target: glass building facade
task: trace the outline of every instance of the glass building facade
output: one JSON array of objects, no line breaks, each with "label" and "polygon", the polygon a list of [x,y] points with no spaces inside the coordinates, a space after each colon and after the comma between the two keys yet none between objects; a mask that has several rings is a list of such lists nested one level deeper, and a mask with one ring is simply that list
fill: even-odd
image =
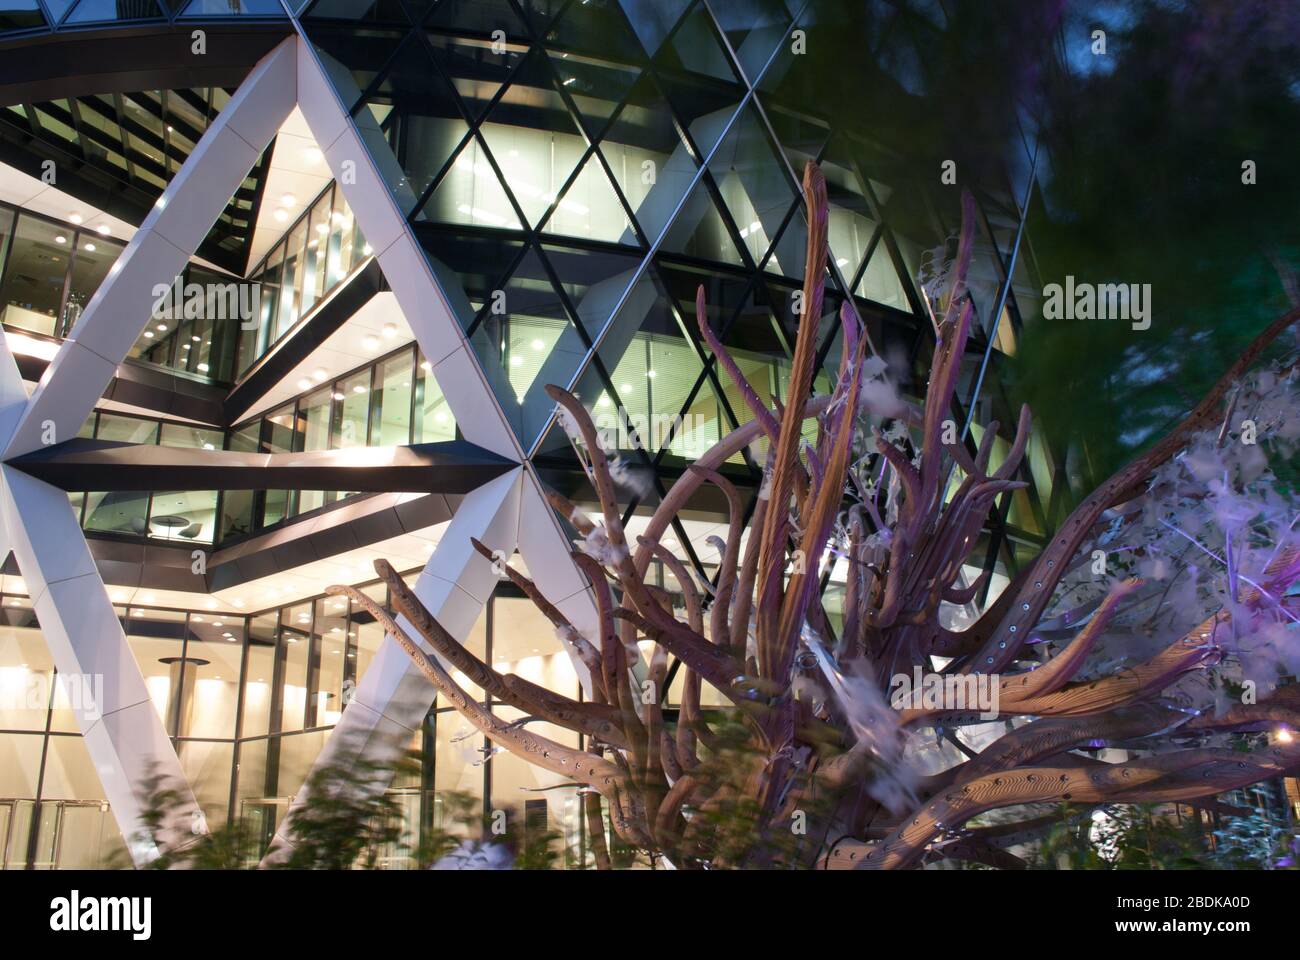
[{"label": "glass building facade", "polygon": [[[752,415],[698,333],[702,322],[718,333],[764,403],[784,402],[798,323],[819,324],[818,389],[828,389],[840,361],[839,309],[850,302],[907,398],[919,398],[933,338],[927,303],[937,261],[950,254],[958,223],[952,190],[906,169],[907,143],[879,144],[838,129],[805,97],[814,63],[793,47],[794,31],[832,28],[838,5],[820,0],[391,0],[310,0],[287,9],[274,0],[106,3],[101,0],[11,0],[0,6],[0,44],[144,21],[188,31],[190,23],[238,21],[302,36],[323,68],[444,296],[517,443],[538,473],[581,504],[592,500],[544,386],[568,386],[591,411],[606,445],[648,478],[625,505],[634,530],[688,463]],[[383,639],[370,616],[318,589],[253,612],[214,601],[168,604],[120,570],[106,584],[154,708],[210,823],[243,822],[265,847]],[[255,317],[152,319],[125,362],[233,397],[279,349],[311,330],[326,303],[384,252],[371,249],[339,182],[329,182],[295,214],[270,223],[273,240],[249,263],[276,154],[266,148],[177,284],[245,284],[259,291]],[[259,454],[290,454],[456,441],[462,433],[422,348],[396,325],[347,361],[316,367],[310,353],[258,402],[207,421],[102,402],[81,431],[84,440]],[[0,711],[0,830],[7,868],[96,865],[124,855],[123,842],[58,683],[20,576],[7,567],[1,604],[0,683],[9,692]],[[235,90],[219,86],[121,94],[96,93],[0,108],[0,140],[60,144],[153,204]],[[70,493],[91,545],[127,541],[163,548],[232,548],[270,530],[291,537],[355,490],[155,490]],[[1011,144],[1006,178],[983,185],[971,290],[978,318],[958,394],[976,443],[991,419],[1014,424],[996,374],[1036,307],[1033,256],[1018,249],[1032,149]],[[577,792],[489,743],[438,702],[411,743],[420,771],[392,785],[411,834],[441,823],[447,796],[470,792],[486,809],[533,804],[561,836],[570,866],[584,865]],[[120,240],[18,207],[0,206],[0,318],[8,335],[63,339],[123,248]],[[549,623],[514,589],[498,585],[465,644],[497,668],[578,696],[578,680]],[[977,549],[998,583],[1015,574],[1020,548],[1041,542],[1067,494],[1061,458],[1035,439],[1024,472],[1030,486],[1002,499]],[[806,231],[798,178],[806,160],[818,160],[828,180],[830,262],[822,317],[800,316]],[[673,548],[706,579],[718,562],[703,535],[726,519],[722,509],[701,504],[690,529],[677,522]],[[724,470],[752,503],[766,450],[760,442],[734,456]],[[829,576],[823,603],[837,624],[843,587]],[[352,581],[385,604],[384,591],[353,566]],[[340,536],[330,555],[347,559],[355,544]],[[1010,446],[1001,434],[993,443],[994,468]],[[545,735],[579,747],[577,736],[546,728]],[[396,851],[385,866],[410,866]],[[681,683],[664,693],[672,709]]]}]

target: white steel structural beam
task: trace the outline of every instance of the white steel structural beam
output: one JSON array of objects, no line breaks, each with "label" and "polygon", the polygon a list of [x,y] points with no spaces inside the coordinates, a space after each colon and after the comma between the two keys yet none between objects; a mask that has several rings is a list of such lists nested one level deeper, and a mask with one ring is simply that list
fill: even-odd
[{"label": "white steel structural beam", "polygon": [[[469,539],[474,536],[491,549],[509,557],[516,547],[521,517],[519,496],[524,472],[519,468],[478,488],[463,499],[426,566],[414,584],[414,593],[452,636],[462,641],[469,635],[492,593],[498,579],[490,563],[474,550]],[[384,764],[398,759],[421,728],[437,693],[391,636],[386,636],[352,695],[312,768],[346,769],[360,759]],[[264,863],[279,862],[288,856],[293,843],[293,814],[309,793],[305,784],[277,831]],[[435,654],[405,617],[396,620],[429,654]]]},{"label": "white steel structural beam", "polygon": [[[392,182],[401,196],[403,174],[382,140],[361,129],[346,112],[333,83],[351,83],[348,71],[335,69],[333,82],[310,43],[300,35],[297,68],[297,102],[318,146],[383,271],[465,439],[519,463],[521,467],[466,497],[417,581],[415,593],[452,636],[463,643],[489,599],[497,577],[488,561],[473,551],[468,538],[476,537],[508,557],[517,547],[535,583],[580,631],[594,639],[597,618],[591,588],[570,558],[568,538],[543,494],[541,484],[466,338],[450,302],[389,188]],[[388,635],[315,764],[343,765],[354,758],[388,759],[418,731],[434,700],[435,690]],[[282,859],[292,843],[292,808],[264,862]],[[570,654],[588,696],[591,681],[584,666]]]},{"label": "white steel structural beam", "polygon": [[290,113],[295,103],[295,40],[289,37],[258,63],[198,143],[113,266],[41,378],[15,432],[5,447],[4,460],[75,436],[113,378],[116,369],[150,321],[156,284],[170,285],[199,246],[255,162]]},{"label": "white steel structural beam", "polygon": [[[181,846],[206,829],[178,758],[148,694],[145,683],[66,494],[7,465],[0,466],[0,513],[8,547],[14,552],[59,676],[76,684],[73,707],[86,747],[136,865],[155,859],[159,845]],[[0,445],[5,460],[75,436],[150,319],[155,285],[171,285],[292,109],[296,99],[296,41],[290,37],[257,64],[197,144],[111,269],[28,399],[7,346],[0,357]],[[181,794],[158,831],[149,836],[143,821],[151,778]]]}]

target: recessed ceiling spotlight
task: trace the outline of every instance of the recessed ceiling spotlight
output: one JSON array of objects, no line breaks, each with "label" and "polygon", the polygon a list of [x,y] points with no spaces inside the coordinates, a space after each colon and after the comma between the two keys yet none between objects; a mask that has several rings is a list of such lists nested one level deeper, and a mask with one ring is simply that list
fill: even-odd
[{"label": "recessed ceiling spotlight", "polygon": [[398,331],[394,323],[386,323],[382,329],[383,336],[387,338],[391,338],[395,336]]},{"label": "recessed ceiling spotlight", "polygon": [[155,334],[151,331],[145,331],[143,335],[145,339],[153,339]]},{"label": "recessed ceiling spotlight", "polygon": [[56,235],[54,239],[56,243],[61,244],[66,244],[66,237],[63,235]]},{"label": "recessed ceiling spotlight", "polygon": [[377,349],[379,342],[377,338],[373,336],[367,336],[362,341],[362,345],[366,350],[371,351]]},{"label": "recessed ceiling spotlight", "polygon": [[426,360],[420,364],[420,368],[425,371],[431,371],[432,367],[432,363]]},{"label": "recessed ceiling spotlight", "polygon": [[300,390],[309,390],[313,385],[313,381],[308,378],[301,378],[297,385]]},{"label": "recessed ceiling spotlight", "polygon": [[367,388],[363,385],[357,384],[359,385],[354,385],[352,389],[354,394],[363,394],[367,392]]},{"label": "recessed ceiling spotlight", "polygon": [[340,401],[344,399],[344,394],[335,391],[332,395],[332,399],[336,401]]},{"label": "recessed ceiling spotlight", "polygon": [[318,163],[323,159],[323,155],[320,149],[316,147],[311,147],[304,150],[303,155],[306,160],[310,163]]},{"label": "recessed ceiling spotlight", "polygon": [[161,332],[165,332],[169,327],[165,324],[161,323],[156,326],[157,330]]},{"label": "recessed ceiling spotlight", "polygon": [[96,248],[93,243],[88,242],[84,244],[83,249],[89,252],[94,252]]},{"label": "recessed ceiling spotlight", "polygon": [[535,350],[540,350],[544,349],[544,342],[540,339],[534,339],[531,343],[531,347]]},{"label": "recessed ceiling spotlight", "polygon": [[317,368],[312,375],[314,379],[318,382],[324,381],[328,377],[327,371],[322,368]]},{"label": "recessed ceiling spotlight", "polygon": [[108,236],[110,233],[110,228],[104,224],[100,224],[96,229],[97,233],[103,236]]},{"label": "recessed ceiling spotlight", "polygon": [[286,222],[289,216],[287,211],[283,209],[276,209],[273,214],[275,220],[279,222]]},{"label": "recessed ceiling spotlight", "polygon": [[315,227],[316,233],[323,235],[328,232],[328,224],[321,222],[323,223],[318,223]]},{"label": "recessed ceiling spotlight", "polygon": [[75,225],[80,225],[83,221],[83,217],[78,213],[73,213],[69,215],[69,221]]},{"label": "recessed ceiling spotlight", "polygon": [[297,199],[292,193],[284,193],[280,199],[281,205],[286,208],[291,208],[297,204]]}]

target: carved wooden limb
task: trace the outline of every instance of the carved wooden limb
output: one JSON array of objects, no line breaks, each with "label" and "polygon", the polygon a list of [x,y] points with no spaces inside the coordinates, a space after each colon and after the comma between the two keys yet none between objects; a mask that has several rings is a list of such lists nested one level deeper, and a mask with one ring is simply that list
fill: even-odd
[{"label": "carved wooden limb", "polygon": [[[379,559],[375,564],[376,570],[389,586],[394,605],[412,624],[433,649],[476,685],[488,693],[523,711],[560,726],[615,744],[624,743],[623,734],[608,716],[598,712],[598,704],[582,704],[548,690],[537,688],[542,696],[531,696],[477,657],[445,631],[385,561]],[[344,593],[377,617],[383,609],[368,597],[358,601],[356,592],[340,591],[331,586],[326,593]]]},{"label": "carved wooden limb", "polygon": [[858,862],[857,869],[894,869],[913,865],[931,842],[978,814],[997,808],[1035,802],[1151,802],[1178,801],[1207,797],[1279,775],[1300,766],[1300,743],[1256,753],[1221,750],[1183,751],[1120,764],[1083,767],[1030,767],[982,776],[935,799]]},{"label": "carved wooden limb", "polygon": [[[496,717],[455,683],[438,662],[415,643],[386,611],[363,593],[351,587],[330,587],[328,594],[346,596],[371,614],[399,644],[424,675],[450,704],[485,735],[528,762],[592,787],[604,795],[617,796],[625,786],[624,778],[617,767],[602,759],[534,734],[521,727],[515,727]],[[643,833],[643,825],[631,828]]]}]

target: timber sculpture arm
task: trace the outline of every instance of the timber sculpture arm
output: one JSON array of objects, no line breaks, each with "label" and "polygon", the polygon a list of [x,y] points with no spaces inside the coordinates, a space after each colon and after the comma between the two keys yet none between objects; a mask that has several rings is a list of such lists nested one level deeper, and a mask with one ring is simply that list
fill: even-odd
[{"label": "timber sculpture arm", "polygon": [[[1256,705],[1178,712],[1166,694],[1240,647],[1240,639],[1293,615],[1285,591],[1300,573],[1296,543],[1277,543],[1274,559],[1253,582],[1160,648],[1099,675],[1089,665],[1149,592],[1140,578],[1115,579],[1069,627],[1083,627],[1051,656],[1031,640],[1036,629],[1062,625],[1047,612],[1085,546],[1114,524],[1117,506],[1131,527],[1151,477],[1223,418],[1224,399],[1274,338],[1300,317],[1294,310],[1268,327],[1179,426],[1086,497],[993,603],[964,631],[942,625],[944,608],[971,603],[986,587],[987,574],[965,583],[964,568],[991,510],[1017,490],[1032,425],[1027,407],[994,467],[998,425],[989,424],[978,447],[968,448],[948,423],[976,310],[965,283],[975,244],[974,201],[967,195],[922,412],[881,396],[865,330],[848,301],[841,312],[844,349],[831,395],[812,394],[827,256],[826,181],[811,162],[802,178],[810,233],[800,323],[785,404],[769,410],[709,325],[701,288],[696,312],[702,334],[754,417],[711,448],[668,491],[640,537],[628,540],[611,468],[590,415],[574,395],[549,386],[599,503],[595,520],[555,493],[550,501],[581,537],[572,557],[593,586],[600,632],[584,637],[521,573],[506,570],[592,674],[592,701],[582,703],[491,668],[444,631],[388,564],[376,564],[397,609],[436,653],[488,693],[536,718],[585,736],[585,750],[569,748],[492,718],[387,613],[354,589],[336,588],[373,613],[450,703],[495,743],[588,789],[586,811],[598,866],[608,866],[600,799],[621,839],[684,866],[913,866],[929,856],[977,856],[1014,864],[981,834],[952,835],[974,817],[991,809],[1029,803],[1099,804],[1204,798],[1300,767],[1300,743],[1280,743],[1245,752],[1208,747],[1199,739],[1215,732],[1300,726],[1300,706],[1291,687]],[[950,705],[887,708],[890,677],[918,668],[954,678],[995,677],[999,719],[1028,719],[955,767],[909,785],[898,772],[908,738],[934,739],[934,729],[990,720]],[[729,508],[716,580],[706,592],[660,538],[704,483],[717,486]],[[656,644],[648,676],[661,689],[671,654],[683,674],[678,714],[665,716],[661,698],[644,703],[630,671],[641,639]],[[770,447],[760,492],[748,519],[740,492],[718,472],[726,460],[761,437]],[[842,630],[834,634],[820,600],[826,561],[848,566]],[[1106,765],[1078,751],[1120,742],[1136,753],[1128,762]],[[684,611],[647,578],[652,563],[661,564],[677,585]],[[807,831],[791,841],[790,818],[801,811],[814,817]],[[727,817],[744,817],[743,843],[725,837]],[[703,709],[704,685],[714,688],[728,707]],[[911,454],[895,440],[910,429]],[[815,420],[816,440],[806,440],[806,421]]]}]

